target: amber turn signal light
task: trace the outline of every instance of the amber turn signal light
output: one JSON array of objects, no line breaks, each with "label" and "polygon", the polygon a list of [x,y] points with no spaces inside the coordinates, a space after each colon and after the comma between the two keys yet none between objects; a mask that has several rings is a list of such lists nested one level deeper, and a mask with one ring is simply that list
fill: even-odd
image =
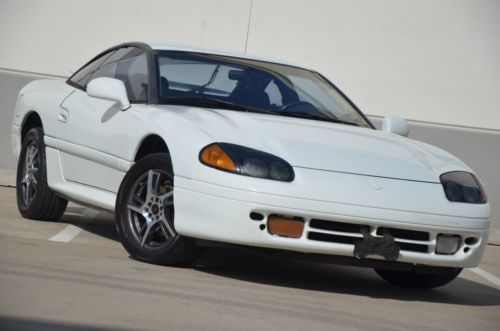
[{"label": "amber turn signal light", "polygon": [[272,215],[268,216],[267,227],[270,234],[292,238],[300,238],[302,235],[304,227],[304,223],[303,219],[291,218],[278,215]]},{"label": "amber turn signal light", "polygon": [[200,156],[201,161],[205,164],[216,168],[231,171],[233,172],[237,170],[236,166],[230,156],[217,144],[211,144],[203,149]]}]

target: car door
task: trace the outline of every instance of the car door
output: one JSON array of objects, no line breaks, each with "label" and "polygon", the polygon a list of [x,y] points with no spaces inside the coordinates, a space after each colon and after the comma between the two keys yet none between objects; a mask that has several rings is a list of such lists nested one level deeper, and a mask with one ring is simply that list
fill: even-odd
[{"label": "car door", "polygon": [[[127,158],[130,148],[138,138],[133,135],[137,120],[134,114],[137,107],[147,102],[148,75],[146,54],[142,49],[135,47],[123,47],[107,53],[92,62],[75,74],[68,82],[73,88],[72,93],[61,103],[58,132],[59,146],[61,153],[61,160],[64,178],[68,181],[98,188],[113,192],[117,192],[125,171]],[[122,80],[125,84],[132,107],[126,111],[120,111],[118,105],[113,101],[87,96],[86,87],[89,81],[99,77],[116,78]]]}]

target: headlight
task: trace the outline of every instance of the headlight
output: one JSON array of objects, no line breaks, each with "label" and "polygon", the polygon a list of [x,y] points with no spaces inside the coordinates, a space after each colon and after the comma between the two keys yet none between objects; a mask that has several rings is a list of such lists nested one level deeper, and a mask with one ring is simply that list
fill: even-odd
[{"label": "headlight", "polygon": [[250,148],[227,143],[213,143],[203,148],[200,153],[199,158],[202,163],[206,165],[217,169],[247,176],[289,182],[293,181],[294,177],[294,173],[292,168],[287,162],[280,158],[271,154]]},{"label": "headlight", "polygon": [[472,173],[457,171],[446,173],[440,176],[440,179],[447,197],[449,201],[455,202],[474,203],[479,204],[487,202],[486,195],[478,179]]}]

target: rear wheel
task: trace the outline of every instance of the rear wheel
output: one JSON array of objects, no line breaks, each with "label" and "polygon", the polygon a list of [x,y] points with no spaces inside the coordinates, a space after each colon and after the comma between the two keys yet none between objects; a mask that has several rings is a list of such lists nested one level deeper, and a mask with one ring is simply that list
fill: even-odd
[{"label": "rear wheel", "polygon": [[158,264],[176,265],[189,263],[199,256],[200,251],[192,239],[180,235],[176,232],[174,224],[174,202],[173,195],[174,191],[173,172],[171,162],[168,154],[152,154],[136,162],[126,175],[120,187],[117,199],[115,214],[118,232],[123,245],[132,256],[143,261]]},{"label": "rear wheel", "polygon": [[31,219],[44,220],[55,220],[60,218],[63,214],[66,208],[68,201],[60,197],[48,187],[47,176],[45,146],[43,136],[43,129],[39,127],[29,130],[24,138],[21,151],[18,162],[16,184],[17,205],[20,212],[23,217]]},{"label": "rear wheel", "polygon": [[463,270],[459,268],[449,268],[449,270],[440,270],[434,273],[433,272],[427,273],[417,273],[414,271],[409,272],[388,270],[375,269],[376,273],[386,281],[392,284],[403,287],[427,289],[439,287],[447,284],[454,280],[460,273]]}]

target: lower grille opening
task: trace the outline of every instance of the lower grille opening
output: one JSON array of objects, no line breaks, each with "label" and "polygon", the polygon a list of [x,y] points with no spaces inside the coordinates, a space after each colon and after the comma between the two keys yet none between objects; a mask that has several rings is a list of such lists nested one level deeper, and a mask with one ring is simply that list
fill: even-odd
[{"label": "lower grille opening", "polygon": [[[358,240],[362,240],[361,238],[345,236],[324,233],[314,232],[308,232],[308,239],[318,241],[335,243],[346,244],[354,245]],[[414,252],[427,253],[428,249],[427,245],[421,244],[408,243],[400,242],[396,242],[397,246],[403,251],[409,251]]]},{"label": "lower grille opening", "polygon": [[355,233],[361,233],[362,228],[366,228],[366,226],[356,224],[340,222],[322,220],[318,219],[311,219],[309,223],[309,227],[324,230],[340,232]]},{"label": "lower grille opening", "polygon": [[428,241],[430,237],[428,232],[409,230],[383,227],[379,227],[377,230],[376,234],[382,236],[384,232],[388,232],[395,238],[411,240],[426,241]]},{"label": "lower grille opening", "polygon": [[360,240],[360,238],[351,237],[336,235],[323,233],[315,232],[309,232],[308,237],[308,239],[313,240],[327,242],[339,243],[346,244],[350,244],[354,245],[354,243],[358,240]]},{"label": "lower grille opening", "polygon": [[426,253],[428,252],[428,248],[427,245],[417,244],[412,243],[408,243],[396,242],[396,243],[402,251],[410,251],[415,252]]}]

